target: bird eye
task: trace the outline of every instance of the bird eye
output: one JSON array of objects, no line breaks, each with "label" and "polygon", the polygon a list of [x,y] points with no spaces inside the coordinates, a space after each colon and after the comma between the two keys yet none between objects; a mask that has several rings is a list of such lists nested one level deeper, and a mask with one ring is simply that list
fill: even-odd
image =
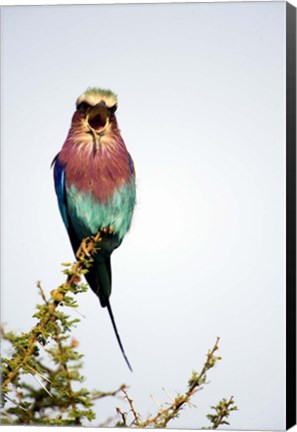
[{"label": "bird eye", "polygon": [[84,102],[79,103],[77,106],[77,110],[81,111],[85,111],[91,106],[88,103],[83,101]]},{"label": "bird eye", "polygon": [[109,112],[112,114],[114,114],[117,109],[117,105],[116,104],[111,107],[108,107]]}]

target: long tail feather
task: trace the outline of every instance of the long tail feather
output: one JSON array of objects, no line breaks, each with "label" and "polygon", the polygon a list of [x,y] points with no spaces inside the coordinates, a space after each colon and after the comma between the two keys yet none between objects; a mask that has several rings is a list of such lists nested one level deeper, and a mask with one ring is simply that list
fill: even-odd
[{"label": "long tail feather", "polygon": [[114,331],[119,345],[124,358],[130,371],[133,372],[133,370],[128,359],[126,355],[120,338],[116,325],[111,307],[109,300],[108,300],[106,305],[109,313]]}]

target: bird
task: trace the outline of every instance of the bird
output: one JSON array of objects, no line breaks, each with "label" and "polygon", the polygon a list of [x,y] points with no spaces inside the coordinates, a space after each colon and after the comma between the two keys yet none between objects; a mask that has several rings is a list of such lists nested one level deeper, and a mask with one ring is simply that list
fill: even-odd
[{"label": "bird", "polygon": [[60,213],[68,234],[75,255],[83,240],[87,237],[96,235],[100,232],[100,247],[96,251],[93,264],[85,275],[87,281],[92,290],[98,297],[102,307],[107,308],[116,337],[123,356],[131,372],[131,365],[126,355],[115,321],[110,302],[112,284],[111,261],[111,253],[120,246],[131,225],[136,199],[136,179],[134,162],[126,146],[117,123],[116,112],[118,104],[118,97],[112,90],[95,87],[90,87],[76,99],[76,107],[66,139],[60,151],[53,160],[54,182]]}]

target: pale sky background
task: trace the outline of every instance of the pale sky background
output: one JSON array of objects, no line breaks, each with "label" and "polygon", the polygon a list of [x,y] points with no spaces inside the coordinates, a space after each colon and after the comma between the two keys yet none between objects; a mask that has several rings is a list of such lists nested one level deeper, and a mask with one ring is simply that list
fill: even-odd
[{"label": "pale sky background", "polygon": [[[84,354],[86,386],[111,391],[123,383],[128,384],[137,409],[144,415],[156,409],[150,395],[162,403],[168,400],[162,388],[173,394],[184,390],[192,371],[201,367],[217,336],[221,337],[220,352],[224,359],[209,374],[210,384],[192,400],[198,408],[186,408],[171,427],[194,428],[208,425],[206,415],[221,398],[233,395],[240,411],[230,417],[231,429],[279,430],[285,427],[285,2],[248,3],[9,7],[2,9],[2,270],[2,320],[11,330],[28,331],[33,324],[33,307],[39,300],[35,283],[39,278],[47,294],[63,281],[60,262],[73,260],[72,250],[58,210],[50,165],[66,138],[76,98],[89,86],[111,88],[119,97],[118,120],[125,142],[134,159],[137,175],[137,204],[132,228],[121,246],[112,256],[113,290],[111,301],[121,337],[134,372],[130,373],[122,357],[107,314],[91,290],[78,298],[83,319],[74,333]],[[115,413],[116,404],[128,410],[128,406],[110,399],[98,403],[96,425]]]}]

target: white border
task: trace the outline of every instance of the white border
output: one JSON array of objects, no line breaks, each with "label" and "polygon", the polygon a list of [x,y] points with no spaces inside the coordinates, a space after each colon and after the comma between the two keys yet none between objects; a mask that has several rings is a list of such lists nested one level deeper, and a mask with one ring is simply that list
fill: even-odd
[{"label": "white border", "polygon": [[[197,3],[197,0],[163,0],[160,2],[157,0],[115,0],[105,0],[101,1],[95,0],[89,0],[84,4],[81,0],[65,0],[61,1],[53,0],[47,0],[43,2],[39,0],[0,0],[0,6],[9,6],[44,5],[82,5],[87,4],[91,5],[98,4],[121,4],[156,3]],[[34,432],[52,432],[53,428],[56,430],[65,430],[65,432],[77,432],[78,427],[57,427],[49,427],[45,426],[39,427],[34,427]],[[0,426],[0,432],[13,432],[15,428],[19,431],[29,429],[24,426]],[[99,428],[100,432],[123,432],[123,428]],[[215,3],[219,2],[222,3],[227,1],[225,0],[199,0],[199,3]],[[87,427],[85,432],[98,431],[98,428]],[[288,2],[297,8],[297,0],[291,0]],[[295,426],[290,429],[291,432],[297,432],[297,426]],[[245,0],[245,2],[255,2],[260,0]],[[187,430],[180,429],[176,429],[180,432],[184,432]],[[230,0],[227,2],[238,2],[238,0]],[[275,0],[261,0],[266,2]],[[262,432],[260,431],[254,430],[251,432]],[[240,432],[235,430],[232,429],[232,432]],[[264,431],[267,432],[276,432],[274,431]],[[169,427],[167,431],[171,431]]]}]

